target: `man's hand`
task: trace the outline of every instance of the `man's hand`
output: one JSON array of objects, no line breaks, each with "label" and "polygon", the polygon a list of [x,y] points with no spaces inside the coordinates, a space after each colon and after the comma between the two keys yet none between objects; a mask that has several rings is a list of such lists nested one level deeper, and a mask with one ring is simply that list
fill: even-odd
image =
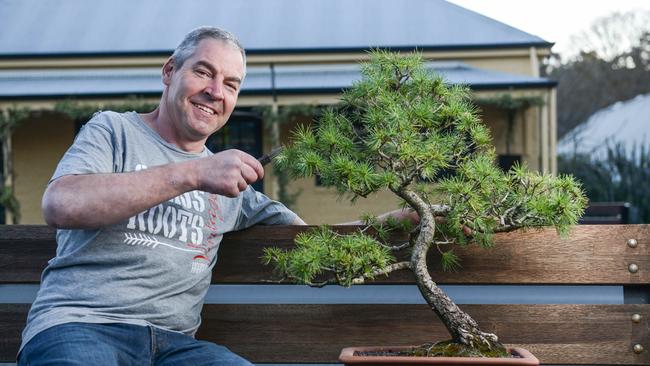
[{"label": "man's hand", "polygon": [[211,156],[193,161],[193,174],[196,178],[196,189],[229,197],[236,197],[251,184],[263,178],[264,172],[262,165],[254,157],[239,150],[232,149],[221,152]]}]

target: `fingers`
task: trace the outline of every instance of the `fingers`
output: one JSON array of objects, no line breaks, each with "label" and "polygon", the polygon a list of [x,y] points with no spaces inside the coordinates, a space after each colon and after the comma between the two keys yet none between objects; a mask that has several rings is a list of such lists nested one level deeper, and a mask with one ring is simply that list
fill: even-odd
[{"label": "fingers", "polygon": [[[250,155],[238,150],[234,150],[239,153],[239,156],[243,164],[247,167],[251,168],[256,175],[257,176],[256,180],[262,179],[264,175],[264,170],[262,165],[257,159]],[[244,169],[241,170],[244,172]]]},{"label": "fingers", "polygon": [[199,189],[213,193],[220,194],[229,197],[236,197],[251,184],[261,179],[264,175],[264,171],[262,165],[252,156],[241,151],[232,149],[234,150],[227,150],[206,158],[200,166],[199,177],[200,175]]},{"label": "fingers", "polygon": [[240,179],[237,183],[237,185],[239,192],[242,192],[247,189],[247,188],[249,184],[248,182],[242,179]]},{"label": "fingers", "polygon": [[250,155],[240,151],[236,150],[238,154],[241,161],[240,171],[243,182],[239,180],[238,185],[240,192],[244,191],[248,185],[253,183],[263,178],[264,172],[262,165],[259,161]]},{"label": "fingers", "polygon": [[257,172],[251,167],[245,164],[244,163],[241,167],[241,175],[244,180],[249,184],[251,184],[255,182],[260,179],[260,178]]},{"label": "fingers", "polygon": [[242,177],[238,177],[240,178],[225,184],[217,189],[213,192],[224,196],[233,198],[239,196],[240,193],[246,190],[249,185],[249,183],[245,181]]}]

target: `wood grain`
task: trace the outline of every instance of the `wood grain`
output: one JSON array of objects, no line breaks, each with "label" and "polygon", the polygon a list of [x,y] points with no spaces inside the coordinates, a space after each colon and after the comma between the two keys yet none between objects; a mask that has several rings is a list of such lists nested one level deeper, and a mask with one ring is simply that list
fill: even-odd
[{"label": "wood grain", "polygon": [[[568,238],[560,238],[552,228],[500,234],[495,236],[495,245],[487,250],[473,245],[455,248],[461,259],[462,269],[458,272],[442,272],[435,256],[430,259],[433,279],[442,284],[632,284],[650,285],[650,225],[582,225],[574,227]],[[272,278],[272,267],[260,265],[263,247],[272,246],[291,248],[294,235],[307,228],[292,226],[258,226],[247,230],[225,235],[219,254],[219,260],[214,272],[213,283],[255,283]],[[18,226],[0,226],[0,283],[39,283],[42,270],[55,253],[54,230],[45,226]],[[413,278],[407,270],[393,274],[390,278],[380,278],[374,283],[413,283]],[[636,239],[638,244],[634,249],[626,245],[627,239]],[[627,266],[632,263],[639,267],[638,273],[630,273]],[[355,227],[336,227],[340,232],[351,232]],[[399,242],[405,240],[405,235],[396,235],[392,241]]]},{"label": "wood grain", "polygon": [[[412,305],[273,305],[267,306],[245,305],[216,306],[209,305],[204,312],[204,325],[198,336],[225,343],[232,349],[258,362],[334,362],[340,349],[349,346],[374,345],[408,345],[443,339],[449,337],[441,324],[426,306]],[[580,305],[472,305],[464,307],[486,330],[496,332],[504,343],[531,348],[542,362],[548,364],[650,364],[650,354],[637,355],[631,350],[634,343],[648,344],[648,338],[633,339],[634,328],[647,330],[650,305],[626,305],[614,306]],[[634,312],[641,313],[645,322],[638,324],[631,323],[630,318]],[[311,349],[312,353],[306,354],[298,350],[301,346]]]},{"label": "wood grain", "polygon": [[[426,305],[204,305],[203,322],[197,337],[224,345],[254,362],[267,363],[321,363],[336,362],[340,349],[350,346],[375,345],[409,345],[444,339],[448,336],[440,323]],[[529,349],[545,364],[607,365],[612,364],[650,365],[650,352],[646,351],[639,355],[632,351],[633,344],[639,343],[650,349],[648,334],[650,314],[650,305],[468,305],[463,308],[477,320],[484,330],[496,332],[504,343]],[[0,337],[0,361],[11,361],[16,353],[28,305],[2,304],[0,308],[0,323],[4,325]],[[636,313],[643,315],[641,323],[632,323],[631,316]]]}]

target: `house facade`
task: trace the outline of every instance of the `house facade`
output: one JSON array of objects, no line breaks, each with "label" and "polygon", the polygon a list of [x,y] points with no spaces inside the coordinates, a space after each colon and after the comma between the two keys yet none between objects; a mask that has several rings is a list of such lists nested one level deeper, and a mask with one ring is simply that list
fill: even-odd
[{"label": "house facade", "polygon": [[[40,199],[57,162],[72,142],[82,120],[61,111],[61,101],[68,101],[80,110],[83,105],[97,109],[134,101],[155,104],[162,93],[161,66],[186,32],[200,25],[215,25],[236,33],[248,52],[247,72],[236,111],[224,131],[210,139],[210,148],[217,149],[235,146],[256,155],[269,151],[274,144],[256,107],[267,106],[274,108],[301,105],[320,106],[337,104],[339,93],[360,77],[358,62],[366,60],[370,49],[380,48],[406,52],[419,51],[431,70],[442,74],[448,82],[468,85],[486,123],[491,129],[496,149],[505,168],[515,161],[525,162],[533,170],[556,172],[555,153],[556,94],[555,83],[539,76],[539,65],[550,53],[552,43],[443,0],[265,0],[225,1],[218,0],[154,1],[25,0],[0,2],[0,108],[6,116],[9,110],[26,109],[29,113],[12,133],[4,138],[3,181],[12,187],[21,206],[22,224],[41,224]],[[319,185],[313,178],[289,183],[288,190],[299,194],[293,207],[309,224],[333,223],[356,219],[363,212],[377,213],[395,208],[398,202],[389,193],[381,193],[351,206],[339,200],[336,193]],[[277,197],[278,188],[271,166],[260,188],[271,197]],[[291,124],[281,126],[280,139],[286,139]]]}]

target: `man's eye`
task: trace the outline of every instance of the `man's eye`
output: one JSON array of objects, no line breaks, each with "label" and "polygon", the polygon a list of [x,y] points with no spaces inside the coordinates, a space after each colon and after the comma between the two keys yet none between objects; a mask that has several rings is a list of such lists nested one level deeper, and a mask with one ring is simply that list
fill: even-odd
[{"label": "man's eye", "polygon": [[209,77],[210,75],[207,71],[203,70],[197,70],[196,73],[201,76],[205,77]]}]

